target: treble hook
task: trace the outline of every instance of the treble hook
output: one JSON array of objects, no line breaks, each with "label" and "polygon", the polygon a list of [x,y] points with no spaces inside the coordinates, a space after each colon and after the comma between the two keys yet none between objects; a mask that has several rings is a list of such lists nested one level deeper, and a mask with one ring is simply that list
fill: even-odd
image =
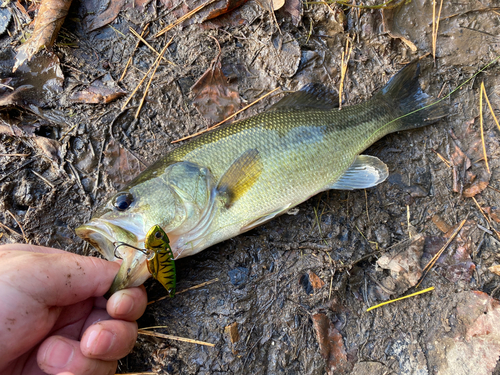
[{"label": "treble hook", "polygon": [[114,255],[116,258],[123,259],[123,258],[118,255],[117,254],[117,249],[122,246],[127,246],[139,251],[146,255],[148,255],[149,252],[145,249],[141,249],[131,245],[124,242],[116,242],[112,243],[115,245],[114,251]]}]

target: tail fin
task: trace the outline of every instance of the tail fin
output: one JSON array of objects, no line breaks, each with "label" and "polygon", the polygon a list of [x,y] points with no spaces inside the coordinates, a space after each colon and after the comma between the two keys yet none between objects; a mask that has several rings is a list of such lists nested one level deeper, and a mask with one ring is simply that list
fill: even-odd
[{"label": "tail fin", "polygon": [[398,114],[397,120],[394,121],[394,131],[404,130],[416,128],[432,124],[448,114],[448,109],[444,104],[446,103],[434,100],[424,93],[419,85],[418,78],[420,74],[420,65],[418,59],[406,66],[390,79],[386,86],[378,93],[384,100],[392,105],[397,105],[396,113]]}]

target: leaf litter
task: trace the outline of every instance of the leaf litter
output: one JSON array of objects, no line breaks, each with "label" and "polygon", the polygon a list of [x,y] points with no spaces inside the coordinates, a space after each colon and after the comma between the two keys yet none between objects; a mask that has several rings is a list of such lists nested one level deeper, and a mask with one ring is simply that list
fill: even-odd
[{"label": "leaf litter", "polygon": [[[376,294],[377,287],[380,298],[397,295],[414,284],[425,263],[442,248],[456,227],[447,223],[459,222],[468,213],[463,198],[477,197],[486,218],[495,224],[498,213],[494,198],[497,190],[487,188],[491,178],[482,160],[482,145],[473,123],[467,126],[453,122],[457,137],[450,128],[449,136],[431,136],[429,148],[440,154],[420,155],[419,147],[407,144],[405,136],[394,135],[389,139],[397,139],[411,156],[411,171],[401,172],[401,185],[421,188],[415,195],[407,189],[396,189],[398,184],[386,184],[375,189],[362,199],[362,204],[352,203],[352,195],[330,193],[334,198],[317,198],[328,207],[321,220],[320,241],[326,241],[331,252],[324,255],[325,246],[319,248],[318,238],[307,238],[310,228],[307,217],[302,213],[292,219],[301,223],[289,232],[288,218],[284,217],[257,230],[256,235],[239,237],[217,247],[213,261],[208,253],[192,258],[189,265],[184,265],[184,280],[206,278],[213,272],[245,266],[249,271],[249,279],[237,292],[225,279],[215,288],[208,286],[153,309],[145,319],[176,323],[169,329],[185,331],[184,337],[200,336],[210,342],[225,342],[221,332],[238,318],[238,330],[242,338],[238,343],[238,353],[245,353],[240,360],[232,347],[226,348],[222,343],[223,365],[236,373],[282,373],[272,364],[281,363],[282,367],[300,373],[348,372],[357,360],[350,354],[360,352],[367,362],[380,361],[378,370],[404,373],[405,363],[414,363],[418,369],[427,369],[427,362],[442,373],[457,371],[452,356],[461,361],[464,352],[477,353],[464,361],[463,368],[469,371],[492,371],[498,357],[498,347],[494,345],[497,333],[487,326],[498,321],[496,301],[484,293],[474,300],[470,291],[456,293],[453,289],[456,283],[465,288],[482,288],[495,282],[492,277],[480,272],[482,268],[494,267],[494,258],[474,259],[478,256],[489,255],[494,242],[478,223],[482,215],[468,220],[447,249],[438,259],[434,270],[424,282],[439,283],[438,296],[423,296],[418,299],[410,298],[399,303],[410,308],[410,315],[402,308],[393,305],[387,310],[396,312],[391,320],[384,319],[380,311],[368,325],[366,318],[358,314]],[[378,16],[359,18],[359,14],[334,7],[348,22],[332,22],[311,15],[326,5],[305,4],[303,11],[297,3],[287,0],[273,20],[249,2],[240,9],[242,13],[259,15],[251,22],[237,22],[222,31],[220,23],[215,29],[216,37],[221,43],[223,54],[217,66],[222,76],[214,81],[229,81],[222,75],[226,64],[237,62],[249,54],[247,62],[249,74],[230,81],[236,87],[234,91],[241,98],[258,97],[247,92],[297,84],[292,81],[307,69],[317,77],[336,76],[343,66],[336,56],[330,56],[324,46],[335,46],[338,57],[347,36],[343,29],[359,32],[364,26],[360,21],[380,22]],[[144,167],[138,157],[162,153],[169,140],[185,136],[187,132],[177,122],[191,124],[189,118],[194,117],[199,122],[189,130],[203,129],[203,111],[188,111],[192,102],[183,103],[183,95],[212,68],[213,57],[198,50],[194,60],[184,55],[183,43],[197,36],[200,41],[208,39],[199,34],[203,27],[194,27],[206,17],[193,18],[192,25],[183,23],[170,50],[175,62],[186,70],[174,80],[164,71],[155,78],[169,77],[163,87],[150,86],[151,92],[141,116],[135,121],[118,123],[115,136],[99,138],[90,136],[88,131],[100,134],[103,130],[91,124],[75,127],[64,133],[62,155],[72,160],[77,137],[83,141],[92,158],[91,165],[98,159],[102,165],[99,170],[107,176],[101,183],[110,182],[117,189]],[[378,79],[381,67],[392,74],[395,64],[407,62],[412,52],[409,43],[388,42],[389,37],[376,35],[376,27],[372,31],[357,39],[349,65],[345,90],[347,103],[356,95],[362,97],[375,88],[364,85],[384,85]],[[221,370],[213,359],[201,350],[179,346],[163,359],[145,355],[142,359],[129,362],[143,369],[146,362],[154,368],[174,368],[180,373],[190,373]],[[23,141],[39,137],[41,126],[31,128],[27,122],[14,122],[9,118],[0,137],[9,141],[1,147],[9,147],[12,155],[26,147]],[[24,217],[27,224],[20,220],[29,240],[54,246],[59,243],[79,245],[74,238],[63,239],[59,236],[38,237],[36,217],[52,205],[46,204],[45,208],[29,208],[30,215],[23,215],[23,207],[18,206],[17,216]],[[323,279],[327,270],[333,269],[329,288],[317,288],[314,293],[299,294],[300,285],[292,281],[312,267],[315,263]],[[455,334],[455,342],[447,342],[447,335],[431,336],[440,329],[429,329],[435,321],[440,323],[447,320],[440,313],[448,302],[455,305],[463,324],[457,332],[453,321],[444,331]],[[370,244],[376,240],[389,246],[408,234],[399,227],[404,222],[404,228],[410,225],[421,233],[399,248],[393,247],[378,260],[379,271],[373,271],[375,261]],[[138,70],[156,56],[146,58],[142,46],[137,44],[138,53],[131,62],[132,67],[123,78],[127,85],[134,81]],[[59,196],[70,208],[85,200],[85,189],[73,190],[67,188]],[[449,169],[439,170],[423,166],[421,162],[446,154],[454,170],[450,177]],[[412,38],[413,28],[400,23],[404,11],[393,14],[398,30],[407,27],[410,33],[400,33],[425,52],[426,42]],[[120,2],[114,2],[114,17],[103,16],[103,26],[117,20],[124,22],[120,15],[133,14],[134,8],[116,6]],[[436,58],[449,80],[457,77],[446,70],[447,57],[440,48],[446,38],[438,38],[435,50]],[[30,102],[21,99],[22,90],[11,96],[12,91],[4,91],[6,105],[21,109]],[[427,338],[425,343],[416,343],[403,333],[399,337],[396,332],[402,318],[409,333],[420,332]],[[2,187],[2,207],[9,207],[9,192],[16,183],[9,175]],[[458,6],[444,3],[439,33],[449,32],[447,15]],[[393,151],[380,151],[392,168],[407,168],[405,163],[390,155]],[[492,301],[485,310],[488,319],[465,314],[465,310],[475,311],[485,307],[485,297]],[[62,210],[55,216],[75,224],[82,221],[81,217],[74,220],[75,213]],[[111,121],[106,112],[114,108],[109,105],[104,111],[96,105],[94,111],[103,124]],[[346,297],[335,306],[327,304],[332,288]],[[153,2],[139,4],[148,22],[152,19],[150,12],[155,9]],[[85,67],[75,65],[69,58],[73,53],[63,48],[64,63],[88,73]],[[440,186],[448,183],[456,191],[442,200]],[[372,44],[369,50],[364,44],[371,34],[383,39],[384,43]],[[386,356],[380,342],[388,342],[391,349],[385,352],[397,357],[396,363]],[[415,322],[423,311],[433,315],[433,320]],[[485,137],[488,152],[496,152],[496,143]],[[142,338],[139,357],[152,346]],[[438,356],[439,345],[445,343],[449,356]],[[211,97],[215,87],[203,86],[205,98]],[[419,139],[430,130],[413,131],[410,136]],[[303,344],[314,337],[320,347],[307,347]],[[129,55],[112,62],[123,68]],[[425,189],[427,174],[432,176],[432,190]],[[95,55],[107,55],[105,49],[95,45]],[[492,157],[490,161],[493,176],[499,163]],[[194,326],[192,312],[204,317]],[[74,169],[71,173],[86,179],[85,172]],[[171,24],[173,13],[169,8],[165,24]],[[11,167],[12,176],[23,171],[22,163],[18,169]],[[316,273],[311,271],[307,273],[311,287]],[[477,363],[481,353],[488,355],[488,361]],[[292,7],[292,17],[279,18],[287,13],[287,6]],[[225,298],[233,298],[232,308],[225,306]],[[462,297],[471,302],[464,309],[460,303]],[[435,303],[438,308],[434,311],[422,303]],[[120,55],[111,48],[107,48],[116,57],[106,56],[110,61]],[[445,234],[434,234],[434,222]],[[4,85],[12,83],[11,77],[1,77]],[[306,202],[300,209],[307,212],[312,204]],[[317,64],[306,64],[315,53]],[[402,203],[404,214],[400,215],[395,208]],[[180,12],[189,11],[188,7],[178,3]],[[306,262],[297,255],[297,249],[305,254]],[[53,101],[47,101],[39,106],[61,104]],[[152,33],[158,32],[159,25],[152,24]],[[332,88],[339,83],[324,79]],[[302,22],[305,30],[292,29]],[[112,77],[118,77],[123,70],[113,71]],[[6,232],[1,241],[9,240],[11,234]],[[260,298],[251,297],[257,287]],[[178,112],[172,103],[182,103]],[[325,24],[334,25],[336,30],[325,28]],[[320,306],[324,311],[309,314]],[[311,31],[323,29],[325,33],[315,34]],[[195,305],[202,306],[205,312],[197,311]],[[94,76],[86,82],[100,82]],[[55,130],[65,125],[51,124]],[[35,172],[40,164],[32,161]],[[163,367],[153,361],[166,361]],[[242,45],[246,53],[237,54]],[[101,15],[110,6],[95,13]],[[428,351],[418,346],[428,344]],[[409,348],[414,348],[417,355],[412,355]],[[359,284],[352,282],[355,277],[359,277]],[[212,298],[203,299],[206,291]],[[235,27],[241,27],[232,38]],[[352,221],[358,230],[351,230]],[[98,90],[97,96],[107,97]],[[105,98],[100,104],[110,104]],[[91,199],[103,199],[91,194]],[[275,61],[281,58],[286,65]],[[474,276],[479,269],[479,280]],[[14,91],[20,87],[14,82]],[[287,249],[284,256],[280,248]],[[10,142],[21,146],[11,147]],[[163,146],[157,149],[148,145]],[[473,47],[482,48],[478,42]],[[52,233],[62,233],[58,228]],[[359,361],[355,367],[362,368]],[[468,336],[459,336],[466,331]],[[370,150],[378,152],[376,146]],[[160,140],[166,135],[167,141]]]}]

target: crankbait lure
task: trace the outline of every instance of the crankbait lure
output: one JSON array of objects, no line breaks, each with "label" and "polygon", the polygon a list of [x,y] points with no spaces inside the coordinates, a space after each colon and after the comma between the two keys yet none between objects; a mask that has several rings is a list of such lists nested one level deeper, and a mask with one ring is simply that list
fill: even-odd
[{"label": "crankbait lure", "polygon": [[124,242],[119,242],[115,243],[114,255],[118,258],[122,258],[117,253],[117,249],[122,246],[130,247],[141,252],[146,255],[148,270],[152,276],[154,278],[162,284],[169,293],[171,298],[175,295],[176,281],[176,271],[173,253],[170,246],[170,242],[168,236],[159,225],[154,225],[149,231],[146,236],[145,243],[145,249],[138,248]]}]

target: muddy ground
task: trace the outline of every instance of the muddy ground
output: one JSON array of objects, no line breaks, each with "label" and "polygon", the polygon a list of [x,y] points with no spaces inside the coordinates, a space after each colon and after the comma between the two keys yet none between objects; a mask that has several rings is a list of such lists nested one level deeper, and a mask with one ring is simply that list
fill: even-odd
[{"label": "muddy ground", "polygon": [[[451,114],[430,127],[387,136],[365,151],[388,164],[391,176],[385,183],[365,191],[331,191],[311,198],[293,212],[178,263],[178,291],[218,278],[210,284],[151,304],[139,322],[139,327],[164,326],[159,332],[214,343],[214,347],[140,336],[133,352],[119,363],[119,373],[142,372],[165,374],[313,374],[336,373],[371,374],[499,374],[500,336],[500,314],[497,300],[500,277],[487,268],[499,264],[500,168],[500,131],[485,108],[484,136],[491,174],[487,173],[480,142],[479,91],[482,81],[498,118],[500,105],[500,66],[495,63],[446,99]],[[158,39],[151,35],[177,18],[159,2],[122,10],[114,23],[89,33],[81,21],[86,14],[83,4],[75,3],[54,48],[64,75],[63,89],[44,97],[38,105],[44,112],[43,119],[23,109],[2,109],[3,119],[34,127],[36,136],[56,140],[48,151],[31,138],[0,134],[0,243],[27,242],[94,256],[98,254],[74,234],[74,228],[87,221],[98,206],[121,185],[114,166],[103,162],[112,137],[146,165],[177,146],[170,142],[213,125],[194,107],[190,89],[220,52],[213,37],[221,44],[221,69],[236,87],[244,105],[277,87],[293,91],[310,82],[319,82],[338,92],[342,52],[348,38],[353,46],[344,88],[344,106],[365,101],[407,62],[432,52],[432,3],[427,0],[414,0],[390,12],[304,3],[301,16],[295,19],[280,9],[275,17],[257,2],[249,1],[229,20],[207,27],[197,23],[179,26]],[[500,5],[495,1],[472,2],[444,2],[438,35],[435,65],[431,56],[422,60],[422,87],[434,97],[445,96],[500,53],[500,13],[486,8]],[[165,57],[176,64],[161,63],[137,122],[132,120],[144,88],[122,112],[121,107],[126,97],[107,104],[75,104],[70,95],[108,73],[117,82],[136,43],[128,27],[141,31],[150,22],[148,40],[158,51],[173,37]],[[117,85],[130,94],[157,56],[141,43],[124,79]],[[417,290],[414,286],[426,264],[465,219],[463,227]],[[368,307],[433,285],[434,291],[366,312]],[[274,95],[241,114],[241,119],[264,110],[283,95]],[[166,294],[160,284],[150,281],[145,284],[151,301]],[[0,39],[4,56],[18,38],[4,34]],[[232,339],[225,328],[235,322],[239,336]],[[4,63],[2,74],[9,75]]]}]

